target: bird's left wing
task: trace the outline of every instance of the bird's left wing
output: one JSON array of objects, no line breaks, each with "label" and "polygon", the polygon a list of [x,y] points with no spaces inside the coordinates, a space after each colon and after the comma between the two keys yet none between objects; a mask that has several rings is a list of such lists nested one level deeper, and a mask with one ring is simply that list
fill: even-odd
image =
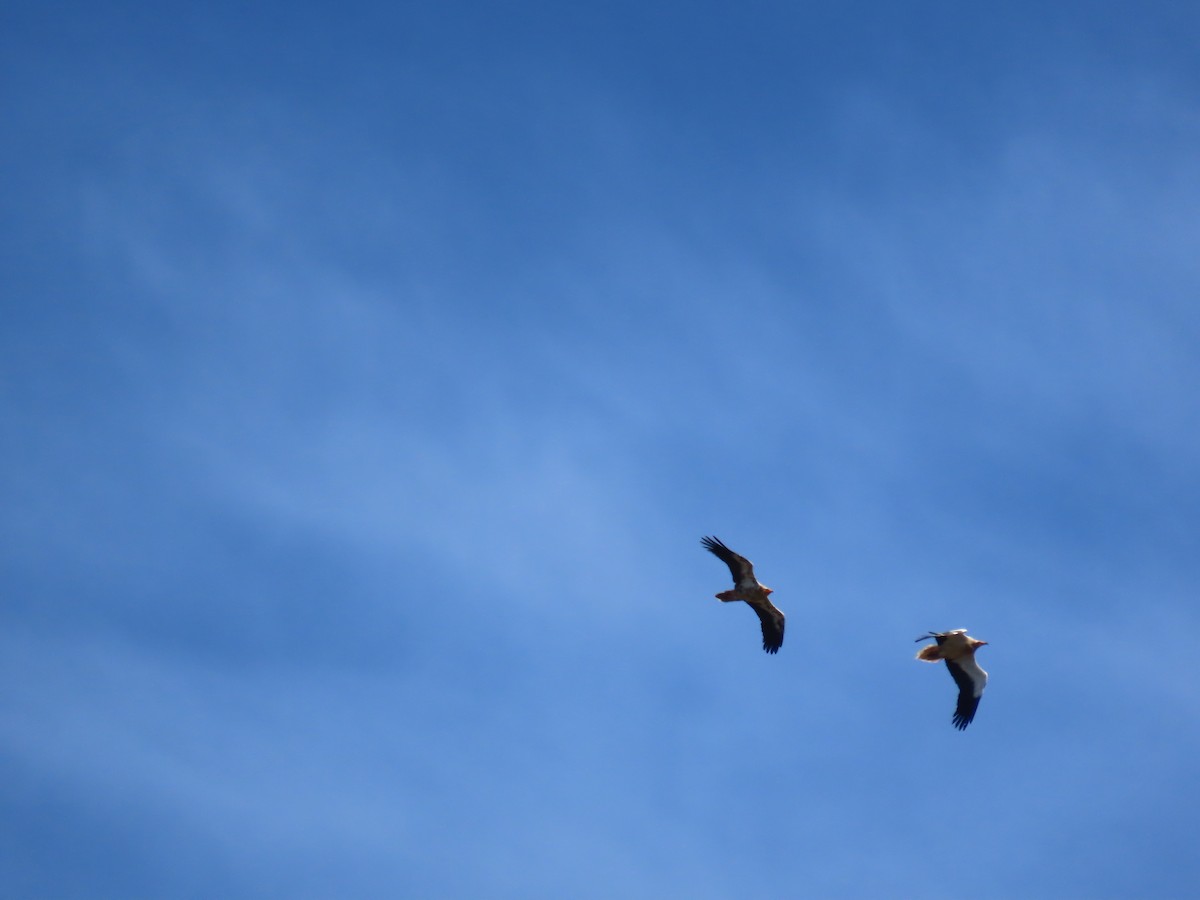
[{"label": "bird's left wing", "polygon": [[718,539],[714,537],[705,537],[700,540],[704,547],[723,561],[730,569],[735,587],[741,587],[748,583],[752,584],[756,583],[752,563],[748,560],[731,550]]}]

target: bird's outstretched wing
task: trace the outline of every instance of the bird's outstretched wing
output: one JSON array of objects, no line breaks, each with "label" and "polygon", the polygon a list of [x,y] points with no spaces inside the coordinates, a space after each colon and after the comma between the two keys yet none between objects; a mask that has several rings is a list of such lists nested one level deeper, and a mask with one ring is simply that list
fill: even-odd
[{"label": "bird's outstretched wing", "polygon": [[735,587],[741,587],[747,584],[758,584],[754,574],[753,565],[750,561],[731,550],[718,539],[714,537],[705,537],[700,541],[704,547],[723,561],[730,569]]},{"label": "bird's outstretched wing", "polygon": [[785,625],[785,617],[782,611],[768,601],[749,603],[761,620],[763,643],[763,649],[768,653],[772,654],[777,653],[783,642]]},{"label": "bird's outstretched wing", "polygon": [[987,681],[987,675],[979,666],[971,655],[955,660],[946,660],[946,666],[959,688],[956,710],[952,718],[953,725],[960,730],[964,730],[972,721],[978,708],[983,691]]}]

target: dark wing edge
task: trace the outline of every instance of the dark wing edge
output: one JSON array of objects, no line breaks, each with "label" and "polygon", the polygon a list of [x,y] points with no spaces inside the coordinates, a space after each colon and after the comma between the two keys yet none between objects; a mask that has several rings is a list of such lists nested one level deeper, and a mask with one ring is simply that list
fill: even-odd
[{"label": "dark wing edge", "polygon": [[975,684],[966,671],[950,660],[946,660],[946,666],[959,688],[959,693],[955,712],[952,718],[952,723],[959,731],[964,730],[972,722],[978,708],[981,698],[974,695]]},{"label": "dark wing edge", "polygon": [[764,651],[770,654],[774,654],[778,652],[783,643],[785,627],[785,616],[779,609],[768,603],[764,605],[750,604],[760,619],[762,632]]},{"label": "dark wing edge", "polygon": [[940,647],[950,636],[957,634],[965,634],[967,629],[955,629],[946,632],[938,633],[930,632],[929,637],[935,638]]},{"label": "dark wing edge", "polygon": [[726,563],[730,570],[735,587],[739,586],[742,581],[747,578],[753,579],[753,566],[748,560],[731,550],[717,538],[705,536],[701,540],[701,544],[709,551]]}]

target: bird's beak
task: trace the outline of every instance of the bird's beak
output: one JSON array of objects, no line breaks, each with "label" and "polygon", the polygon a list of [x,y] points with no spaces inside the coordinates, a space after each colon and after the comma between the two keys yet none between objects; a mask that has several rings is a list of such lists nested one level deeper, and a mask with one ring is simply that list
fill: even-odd
[{"label": "bird's beak", "polygon": [[985,641],[977,641],[976,643],[976,647],[985,646],[983,645],[988,645],[989,642]]}]

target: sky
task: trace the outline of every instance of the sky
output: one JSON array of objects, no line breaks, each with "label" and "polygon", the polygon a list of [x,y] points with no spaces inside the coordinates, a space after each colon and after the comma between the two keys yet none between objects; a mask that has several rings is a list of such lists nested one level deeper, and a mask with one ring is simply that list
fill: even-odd
[{"label": "sky", "polygon": [[[0,892],[12,897],[901,898],[957,890],[978,898],[1186,898],[1200,893],[1200,696],[1192,652],[1200,626],[1200,252],[1200,11],[1184,3],[710,2],[506,3],[17,3],[0,12],[0,746]],[[942,670],[913,660],[918,634],[961,627],[989,643],[978,656],[992,677],[973,725],[951,727],[956,687]],[[789,623],[780,654],[763,654],[753,611],[713,599],[730,575],[698,542],[711,533],[751,559]]]}]

